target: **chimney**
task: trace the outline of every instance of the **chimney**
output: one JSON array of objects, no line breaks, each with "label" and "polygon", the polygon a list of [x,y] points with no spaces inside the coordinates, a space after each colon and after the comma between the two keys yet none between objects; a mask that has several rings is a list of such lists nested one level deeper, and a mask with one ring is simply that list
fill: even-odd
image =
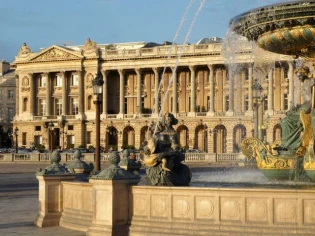
[{"label": "chimney", "polygon": [[0,76],[2,76],[7,72],[10,70],[10,63],[9,63],[4,60],[3,59],[0,63]]}]

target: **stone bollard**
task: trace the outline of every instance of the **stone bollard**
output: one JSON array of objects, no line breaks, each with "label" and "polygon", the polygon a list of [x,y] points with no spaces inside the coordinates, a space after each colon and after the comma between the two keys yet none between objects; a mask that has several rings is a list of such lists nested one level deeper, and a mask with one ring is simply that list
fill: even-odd
[{"label": "stone bollard", "polygon": [[109,235],[116,236],[127,236],[129,231],[128,221],[129,201],[129,195],[128,186],[137,184],[140,180],[140,176],[122,169],[118,165],[120,158],[118,152],[112,152],[109,157],[110,166],[98,174],[91,177],[89,181],[93,186],[93,217],[92,224],[87,231],[87,235],[92,236]]},{"label": "stone bollard", "polygon": [[36,170],[36,177],[39,182],[39,213],[37,217],[34,222],[35,225],[39,227],[43,227],[58,226],[62,214],[63,206],[63,191],[61,181],[74,181],[75,177],[74,173],[70,172],[63,166],[59,164],[61,157],[59,151],[55,150],[52,154],[51,159],[51,165],[47,166],[44,170],[40,169]]}]

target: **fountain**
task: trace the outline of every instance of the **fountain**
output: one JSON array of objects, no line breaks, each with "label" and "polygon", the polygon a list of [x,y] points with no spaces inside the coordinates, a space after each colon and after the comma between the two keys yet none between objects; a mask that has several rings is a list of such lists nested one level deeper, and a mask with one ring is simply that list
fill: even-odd
[{"label": "fountain", "polygon": [[315,102],[314,91],[312,94],[312,88],[315,83],[312,64],[315,60],[315,49],[313,44],[315,37],[315,22],[314,18],[315,8],[315,1],[297,1],[286,3],[271,5],[255,9],[235,17],[230,22],[230,28],[238,34],[244,36],[251,41],[255,41],[260,48],[270,52],[287,55],[291,55],[295,58],[303,58],[305,61],[303,66],[295,72],[297,76],[303,84],[301,92],[303,99],[303,103],[292,107],[286,114],[286,117],[281,121],[282,135],[281,143],[270,145],[265,143],[261,140],[254,138],[248,138],[243,141],[242,146],[242,151],[248,158],[255,157],[257,161],[257,165],[267,177],[278,179],[288,179],[303,180],[303,176],[305,171],[309,178],[315,180],[314,167],[314,132],[315,128],[314,117],[315,112],[314,107]]}]

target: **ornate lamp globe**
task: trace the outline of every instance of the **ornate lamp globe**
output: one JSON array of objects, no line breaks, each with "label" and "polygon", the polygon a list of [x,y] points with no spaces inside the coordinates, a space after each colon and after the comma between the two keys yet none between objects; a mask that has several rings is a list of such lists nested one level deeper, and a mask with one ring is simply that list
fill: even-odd
[{"label": "ornate lamp globe", "polygon": [[100,73],[98,73],[92,82],[94,95],[101,95],[103,90],[103,86],[104,82],[102,77]]},{"label": "ornate lamp globe", "polygon": [[16,127],[14,131],[14,135],[17,136],[18,136],[19,129]]},{"label": "ornate lamp globe", "polygon": [[54,129],[54,125],[51,121],[48,125],[49,130],[53,131]]},{"label": "ornate lamp globe", "polygon": [[260,83],[256,80],[255,81],[252,86],[253,92],[253,98],[260,98],[262,90],[263,89]]}]

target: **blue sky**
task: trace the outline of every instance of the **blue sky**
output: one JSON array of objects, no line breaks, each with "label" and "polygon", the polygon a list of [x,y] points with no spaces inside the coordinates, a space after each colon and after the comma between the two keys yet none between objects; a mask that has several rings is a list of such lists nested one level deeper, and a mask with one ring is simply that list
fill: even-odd
[{"label": "blue sky", "polygon": [[[82,45],[88,37],[100,44],[140,41],[162,43],[166,41],[172,41],[185,11],[191,0],[56,0],[52,1],[46,0],[0,0],[0,27],[2,31],[0,39],[0,60],[13,61],[18,52],[21,45],[25,42],[30,46],[32,51],[38,52],[40,48],[47,47],[54,44],[59,45]],[[200,12],[190,35],[188,42],[193,43],[204,37],[225,37],[229,20],[234,16],[257,7],[279,2],[289,2],[281,0],[207,0]],[[202,0],[195,0],[191,6],[183,27],[176,41],[177,45],[183,43],[189,27]]]}]

